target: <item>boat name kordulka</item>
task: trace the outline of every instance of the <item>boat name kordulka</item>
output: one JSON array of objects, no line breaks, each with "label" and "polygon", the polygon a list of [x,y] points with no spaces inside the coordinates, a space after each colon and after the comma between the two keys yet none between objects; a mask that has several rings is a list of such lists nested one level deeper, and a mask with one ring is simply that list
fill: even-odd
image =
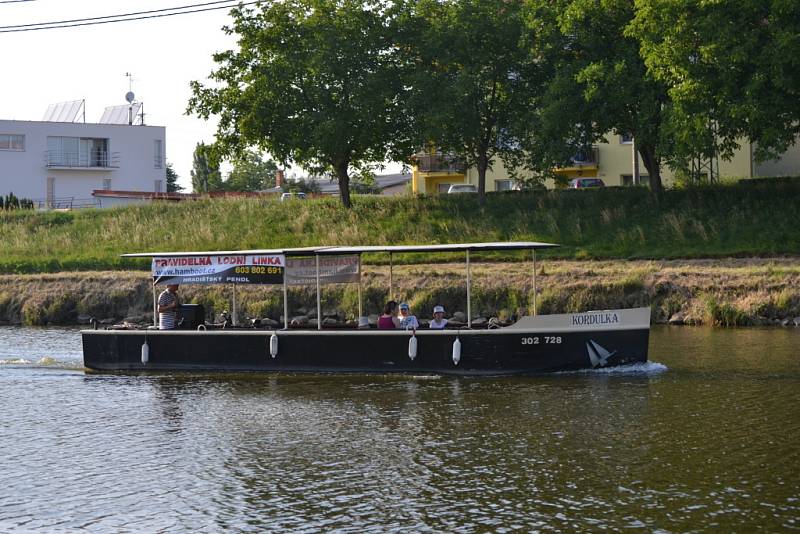
[{"label": "boat name kordulka", "polygon": [[621,322],[617,313],[604,313],[600,314],[594,313],[588,313],[590,314],[572,315],[572,324],[578,326],[602,324],[613,324]]}]

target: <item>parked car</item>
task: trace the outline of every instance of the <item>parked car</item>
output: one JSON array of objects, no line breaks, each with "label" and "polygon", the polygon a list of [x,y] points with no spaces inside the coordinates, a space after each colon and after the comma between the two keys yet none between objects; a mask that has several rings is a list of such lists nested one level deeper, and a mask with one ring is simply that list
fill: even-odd
[{"label": "parked car", "polygon": [[469,184],[455,184],[450,186],[447,192],[448,194],[467,193],[477,193],[477,189],[475,185]]},{"label": "parked car", "polygon": [[605,187],[604,183],[601,179],[597,178],[574,178],[569,183],[569,188],[582,188],[601,187]]},{"label": "parked car", "polygon": [[301,200],[305,200],[307,195],[303,192],[286,192],[281,194],[280,200],[281,202],[294,199]]}]

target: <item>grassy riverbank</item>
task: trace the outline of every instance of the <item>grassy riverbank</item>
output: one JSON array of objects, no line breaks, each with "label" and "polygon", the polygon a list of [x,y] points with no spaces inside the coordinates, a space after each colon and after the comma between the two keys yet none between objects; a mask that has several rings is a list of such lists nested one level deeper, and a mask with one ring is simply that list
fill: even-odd
[{"label": "grassy riverbank", "polygon": [[[800,316],[800,264],[794,259],[768,259],[679,260],[661,261],[600,261],[594,262],[551,260],[541,263],[538,279],[538,309],[542,314],[651,305],[655,323],[704,324],[727,326],[776,324]],[[109,322],[128,320],[151,321],[151,285],[145,273],[122,271],[0,276],[0,322],[8,324],[73,324],[87,321],[90,316]],[[532,304],[531,271],[526,264],[482,263],[473,266],[473,316],[478,317],[505,317],[526,312]],[[397,298],[407,300],[421,317],[428,317],[434,304],[443,303],[449,312],[465,311],[464,267],[460,264],[397,266],[394,278]],[[262,286],[239,289],[240,318],[253,317],[279,319],[283,312],[281,289]],[[180,291],[183,301],[202,303],[206,308],[209,319],[230,308],[231,287],[183,286]],[[358,300],[355,286],[326,286],[323,291],[323,313],[351,320],[357,313]],[[377,314],[387,297],[388,267],[370,266],[365,269],[364,314]],[[290,297],[290,316],[303,315],[316,308],[314,292],[310,290],[292,290]]]},{"label": "grassy riverbank", "polygon": [[[175,204],[159,203],[115,209],[66,212],[0,212],[0,273],[41,273],[66,271],[147,268],[147,261],[120,260],[119,255],[124,252],[166,250],[219,250],[347,244],[390,244],[510,240],[537,240],[563,244],[563,248],[547,253],[551,258],[577,259],[594,258],[677,258],[800,255],[800,232],[796,229],[800,214],[800,180],[745,186],[734,185],[667,191],[657,204],[645,188],[608,188],[585,191],[567,190],[489,195],[485,209],[479,208],[475,196],[461,195],[416,198],[356,196],[353,210],[344,210],[336,198],[281,203],[274,199],[221,199]],[[451,255],[430,261],[453,260]],[[378,256],[367,260],[386,261]]]}]

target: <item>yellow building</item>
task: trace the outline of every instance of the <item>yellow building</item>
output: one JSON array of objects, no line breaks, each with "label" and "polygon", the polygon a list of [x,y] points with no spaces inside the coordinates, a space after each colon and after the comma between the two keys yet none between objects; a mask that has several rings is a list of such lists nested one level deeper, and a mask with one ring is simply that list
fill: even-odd
[{"label": "yellow building", "polygon": [[[562,167],[554,169],[555,173],[569,179],[584,177],[598,177],[608,186],[626,186],[634,184],[634,143],[630,137],[610,134],[605,137],[605,141],[579,151]],[[743,139],[740,147],[729,161],[719,158],[711,162],[699,162],[707,167],[711,164],[714,176],[722,180],[776,176],[800,176],[800,140],[777,160],[759,163],[754,160],[751,144]],[[434,194],[448,191],[450,185],[464,183],[478,185],[477,171],[474,167],[465,169],[456,157],[433,151],[419,153],[414,157],[412,171],[412,188],[414,193]],[[486,181],[486,192],[510,190],[516,185],[503,164],[498,158],[487,172]],[[662,181],[666,187],[675,183],[675,174],[664,164],[661,170]],[[646,184],[649,178],[647,170],[637,153],[640,184]],[[712,173],[711,168],[699,168],[700,173]],[[551,179],[545,183],[550,189],[556,185]]]},{"label": "yellow building", "polygon": [[416,153],[412,159],[412,190],[414,194],[429,194],[446,193],[450,185],[469,183],[466,178],[465,167],[456,157],[433,150]]}]

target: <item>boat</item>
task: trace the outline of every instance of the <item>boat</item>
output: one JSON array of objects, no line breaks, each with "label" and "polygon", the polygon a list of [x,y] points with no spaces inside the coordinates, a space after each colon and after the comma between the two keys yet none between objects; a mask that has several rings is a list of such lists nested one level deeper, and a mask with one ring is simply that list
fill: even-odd
[{"label": "boat", "polygon": [[[124,330],[82,330],[84,367],[94,371],[137,372],[141,371],[383,373],[462,375],[519,375],[611,367],[647,361],[651,311],[649,307],[608,310],[592,310],[562,314],[536,314],[536,251],[559,246],[548,243],[514,241],[510,242],[420,245],[324,247],[206,252],[173,252],[131,253],[122,256],[152,258],[154,317],[157,285],[173,283],[234,284],[236,288],[250,284],[283,284],[283,328],[216,328],[205,323],[204,317],[189,323],[188,329],[158,330],[156,326]],[[359,293],[358,315],[362,317],[361,288],[362,254],[389,253],[389,295],[393,295],[393,256],[398,253],[465,253],[466,263],[466,324],[446,330],[383,330],[355,328],[328,328],[319,320],[315,329],[295,329],[289,322],[287,290],[292,285],[312,284],[316,286],[317,317],[322,317],[320,294],[325,283],[358,283]],[[533,296],[532,315],[525,315],[509,326],[486,329],[472,328],[470,253],[488,251],[531,251]],[[234,290],[233,316],[236,317],[236,294]]]}]

